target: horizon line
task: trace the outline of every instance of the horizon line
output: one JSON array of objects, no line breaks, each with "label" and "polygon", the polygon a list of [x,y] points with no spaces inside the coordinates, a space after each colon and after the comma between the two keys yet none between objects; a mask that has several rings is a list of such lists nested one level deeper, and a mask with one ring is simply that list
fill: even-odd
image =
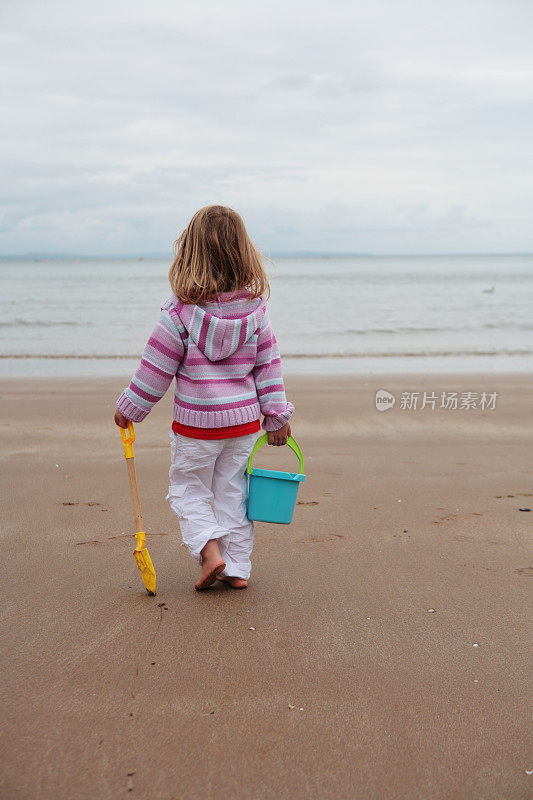
[{"label": "horizon line", "polygon": [[[349,252],[318,250],[287,250],[262,253],[265,258],[301,258],[308,257],[331,258],[412,258],[435,257],[471,257],[532,256],[533,252],[529,251],[507,251],[489,252],[477,251],[463,252],[459,251],[449,252],[432,252],[414,253],[410,252],[384,253]],[[114,260],[171,260],[172,254],[150,253],[142,253],[118,255],[114,254],[79,254],[39,252],[28,252],[30,253],[0,254],[0,261],[19,260],[67,260],[71,259],[82,260],[101,260],[105,259]]]}]

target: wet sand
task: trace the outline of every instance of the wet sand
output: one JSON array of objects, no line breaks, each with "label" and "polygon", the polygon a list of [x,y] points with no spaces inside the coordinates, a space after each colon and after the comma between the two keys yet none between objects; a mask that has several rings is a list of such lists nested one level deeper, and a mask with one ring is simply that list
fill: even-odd
[{"label": "wet sand", "polygon": [[[527,703],[528,675],[527,592],[533,561],[525,542],[533,524],[533,509],[532,377],[496,376],[423,378],[412,376],[387,378],[287,379],[288,394],[298,408],[293,427],[306,455],[306,479],[291,527],[257,524],[251,587],[242,593],[221,584],[201,594],[193,590],[197,567],[180,543],[177,524],[166,502],[171,393],[137,429],[136,464],[150,554],[157,570],[158,594],[153,599],[145,593],[132,554],[132,511],[120,438],[112,422],[113,404],[125,381],[4,381],[1,388],[2,532],[2,728],[0,796],[4,798],[197,800],[203,798],[354,800],[519,800],[531,796]],[[498,391],[495,411],[375,411],[374,392],[382,386],[391,391]],[[256,457],[264,465],[294,468],[290,451],[270,448]]]}]

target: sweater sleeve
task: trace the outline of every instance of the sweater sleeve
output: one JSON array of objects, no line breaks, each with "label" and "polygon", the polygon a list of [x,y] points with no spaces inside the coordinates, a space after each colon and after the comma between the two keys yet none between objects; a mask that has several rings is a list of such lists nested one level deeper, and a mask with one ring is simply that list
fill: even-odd
[{"label": "sweater sleeve", "polygon": [[184,354],[184,348],[181,334],[186,332],[177,314],[172,312],[170,300],[162,307],[160,317],[146,345],[139,365],[129,385],[122,393],[115,404],[126,418],[139,423],[146,417],[153,407],[165,394],[176,373]]},{"label": "sweater sleeve", "polygon": [[295,407],[286,399],[281,367],[281,358],[276,338],[267,313],[266,312],[258,334],[257,347],[257,356],[253,374],[261,411],[264,416],[262,427],[267,431],[275,431],[284,426],[290,419]]}]

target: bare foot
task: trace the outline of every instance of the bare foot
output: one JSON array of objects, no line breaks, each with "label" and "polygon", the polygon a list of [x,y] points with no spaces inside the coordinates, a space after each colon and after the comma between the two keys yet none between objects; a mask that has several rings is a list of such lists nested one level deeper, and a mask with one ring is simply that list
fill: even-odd
[{"label": "bare foot", "polygon": [[201,551],[202,559],[201,573],[198,580],[195,585],[195,590],[202,590],[207,588],[214,583],[217,575],[225,569],[225,563],[220,554],[218,543],[216,540],[209,540]]},{"label": "bare foot", "polygon": [[243,589],[247,588],[248,582],[247,580],[239,577],[231,576],[224,576],[222,577],[218,576],[217,580],[223,581],[228,583],[235,589]]}]

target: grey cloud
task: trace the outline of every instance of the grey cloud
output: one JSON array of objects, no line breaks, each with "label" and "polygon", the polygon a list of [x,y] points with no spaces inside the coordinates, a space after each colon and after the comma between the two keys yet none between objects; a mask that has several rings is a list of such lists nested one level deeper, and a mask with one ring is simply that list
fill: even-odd
[{"label": "grey cloud", "polygon": [[2,87],[5,124],[2,151],[3,186],[0,201],[0,247],[2,252],[78,249],[79,253],[164,251],[197,207],[215,201],[237,206],[244,215],[257,242],[267,250],[309,249],[384,252],[528,250],[533,242],[526,210],[533,194],[525,173],[531,155],[533,63],[529,41],[531,6],[511,0],[400,2],[278,2],[256,5],[238,0],[222,5],[211,0],[184,7],[169,2],[96,2],[82,21],[76,4],[52,0],[47,5],[23,0],[6,4],[0,45],[3,52]]}]

